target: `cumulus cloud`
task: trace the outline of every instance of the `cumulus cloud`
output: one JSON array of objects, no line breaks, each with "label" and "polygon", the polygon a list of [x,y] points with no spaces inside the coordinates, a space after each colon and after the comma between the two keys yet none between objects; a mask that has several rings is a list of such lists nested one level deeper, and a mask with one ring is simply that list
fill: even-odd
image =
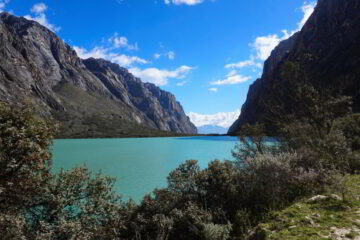
[{"label": "cumulus cloud", "polygon": [[300,31],[312,14],[313,13],[317,3],[315,2],[313,2],[309,3],[305,2],[301,9],[304,15],[302,19],[298,24],[298,26],[297,30]]},{"label": "cumulus cloud", "polygon": [[262,61],[265,61],[270,55],[273,49],[282,41],[287,39],[297,32],[300,31],[313,12],[317,2],[313,2],[309,3],[305,2],[303,6],[301,8],[302,13],[303,11],[303,16],[301,20],[297,25],[297,28],[294,30],[288,31],[290,30],[282,30],[282,36],[278,36],[277,34],[270,34],[266,36],[261,36],[256,38],[254,42],[249,45],[256,51],[256,58]]},{"label": "cumulus cloud", "polygon": [[182,4],[191,6],[194,5],[199,4],[203,2],[203,0],[164,0],[164,3],[168,5],[171,4],[178,5],[182,5]]},{"label": "cumulus cloud", "polygon": [[228,77],[235,76],[237,74],[237,70],[231,70],[226,76]]},{"label": "cumulus cloud", "polygon": [[[139,78],[145,82],[150,82],[155,84],[159,86],[163,86],[168,84],[168,79],[184,79],[195,67],[182,66],[174,70],[161,69],[155,68],[149,68],[141,69],[134,64],[147,64],[150,62],[137,56],[129,56],[122,54],[112,52],[113,48],[97,47],[90,50],[76,46],[73,47],[77,53],[80,58],[85,59],[92,57],[93,58],[102,58],[118,64],[124,67],[130,67],[129,71],[135,76]],[[182,86],[186,84],[186,81],[183,81],[176,84],[178,86]]]},{"label": "cumulus cloud", "polygon": [[38,3],[34,5],[33,6],[31,10],[32,13],[36,14],[40,14],[46,11],[48,7],[43,3]]},{"label": "cumulus cloud", "polygon": [[83,59],[91,58],[102,58],[118,64],[124,67],[128,67],[136,63],[142,64],[146,64],[149,63],[147,60],[140,58],[136,56],[128,56],[123,54],[115,53],[111,52],[111,49],[109,48],[100,47],[96,47],[90,50],[85,50],[87,49],[75,46],[74,45],[74,49],[77,53],[79,57]]},{"label": "cumulus cloud", "polygon": [[243,68],[248,66],[252,66],[254,63],[254,62],[250,60],[245,60],[247,61],[242,61],[235,63],[233,63],[225,65],[225,68]]},{"label": "cumulus cloud", "polygon": [[281,41],[286,39],[288,36],[289,35],[284,34],[284,36],[286,35],[286,37],[279,38],[277,34],[272,34],[274,35],[269,35],[265,36],[257,37],[253,43],[249,45],[252,47],[256,50],[257,56],[256,54],[257,59],[260,59],[261,61],[265,61],[270,55],[272,51]]},{"label": "cumulus cloud", "polygon": [[106,58],[107,56],[107,52],[108,50],[102,47],[96,47],[90,50],[90,51],[84,48],[82,48],[77,46],[73,46],[73,48],[76,52],[79,57],[83,59],[92,58]]},{"label": "cumulus cloud", "polygon": [[242,68],[254,66],[258,68],[261,68],[262,66],[262,64],[255,61],[255,57],[254,56],[250,56],[250,59],[248,60],[238,62],[234,63],[227,64],[226,63],[225,68],[229,69],[230,68],[237,68],[241,69]]},{"label": "cumulus cloud", "polygon": [[107,40],[111,43],[112,43],[113,47],[118,48],[126,48],[128,50],[138,51],[139,50],[138,45],[137,43],[133,44],[130,44],[127,38],[123,36],[119,36],[118,32],[117,34],[116,32],[112,37]]},{"label": "cumulus cloud", "polygon": [[[275,34],[271,34],[264,36],[257,37],[253,42],[249,44],[249,45],[256,54],[255,56],[251,55],[248,60],[230,63],[225,65],[224,68],[230,70],[224,79],[215,81],[210,83],[212,85],[230,85],[242,83],[247,81],[252,78],[249,76],[244,76],[238,73],[239,69],[247,68],[251,68],[252,72],[256,73],[263,66],[263,62],[269,57],[272,51],[280,42],[289,38],[298,31],[300,31],[313,12],[316,6],[316,2],[309,3],[305,2],[301,9],[303,16],[301,20],[297,25],[296,29],[291,31],[287,30],[282,30],[282,36]],[[257,75],[261,76],[261,72]]]},{"label": "cumulus cloud", "polygon": [[53,24],[49,23],[49,22],[45,13],[46,12],[48,7],[43,3],[38,3],[34,5],[33,6],[30,10],[34,15],[34,16],[29,15],[25,15],[24,17],[29,20],[35,21],[44,26],[50,30],[54,32],[57,32],[61,30],[61,27],[58,27]]},{"label": "cumulus cloud", "polygon": [[233,112],[222,112],[210,115],[198,114],[199,113],[190,112],[188,115],[192,123],[193,123],[198,127],[206,125],[214,125],[226,128],[231,127],[232,123],[236,121],[240,114],[240,110],[237,110]]},{"label": "cumulus cloud", "polygon": [[130,68],[129,71],[135,76],[141,79],[145,82],[148,82],[153,83],[158,86],[163,86],[168,84],[168,80],[172,78],[177,79],[182,79],[186,77],[194,68],[192,67],[186,66],[182,66],[174,70],[161,69],[153,68],[141,69],[134,67],[135,68]]},{"label": "cumulus cloud", "polygon": [[[123,67],[127,67],[132,74],[145,82],[153,83],[159,86],[163,86],[168,84],[169,79],[181,79],[184,81],[180,81],[175,85],[179,86],[183,86],[188,82],[183,79],[196,68],[184,65],[172,70],[155,68],[157,67],[140,68],[139,65],[150,64],[152,62],[137,56],[129,56],[120,52],[120,49],[125,48],[129,50],[135,50],[135,45],[137,49],[137,44],[130,44],[126,37],[121,37],[116,33],[101,45],[89,50],[78,46],[73,46],[73,48],[77,53],[80,58],[84,59],[91,58],[101,58],[118,64]],[[169,58],[171,60],[175,58],[175,52],[169,51],[163,54],[155,53],[152,58],[158,59],[162,56]]]},{"label": "cumulus cloud", "polygon": [[234,69],[238,68],[239,69],[247,67],[251,67],[262,68],[262,64],[261,62],[266,60],[270,55],[273,49],[282,41],[287,39],[297,32],[300,31],[313,12],[316,6],[316,2],[309,3],[305,2],[301,9],[303,16],[301,20],[297,25],[297,28],[294,30],[282,30],[282,36],[277,34],[271,34],[264,36],[257,37],[253,42],[248,45],[256,52],[256,56],[251,56],[248,60],[232,63],[225,65],[225,68],[230,69]]},{"label": "cumulus cloud", "polygon": [[6,6],[10,1],[11,0],[3,0],[1,1],[0,2],[0,13],[3,12]]},{"label": "cumulus cloud", "polygon": [[232,74],[228,74],[226,78],[222,80],[218,80],[210,83],[212,85],[232,85],[242,83],[247,81],[251,79],[251,77],[249,76],[243,76],[239,74],[232,72],[233,73],[229,72]]},{"label": "cumulus cloud", "polygon": [[117,54],[113,53],[109,55],[109,60],[120,65],[121,66],[127,67],[130,66],[135,63],[143,64],[147,64],[148,62],[147,60],[140,58],[136,56],[129,56],[122,54]]}]

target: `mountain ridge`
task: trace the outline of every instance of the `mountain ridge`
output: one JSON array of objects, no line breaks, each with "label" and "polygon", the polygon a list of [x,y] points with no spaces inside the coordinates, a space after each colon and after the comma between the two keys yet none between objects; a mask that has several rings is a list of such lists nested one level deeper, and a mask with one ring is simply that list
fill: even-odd
[{"label": "mountain ridge", "polygon": [[[290,38],[282,42],[272,51],[271,55],[265,63],[262,77],[254,82],[249,89],[247,99],[242,108],[241,114],[229,129],[228,134],[235,135],[244,124],[253,124],[257,122],[266,122],[266,117],[263,115],[267,108],[272,107],[267,104],[276,97],[283,97],[281,96],[273,96],[274,89],[279,88],[286,94],[284,79],[281,78],[281,69],[286,61],[301,63],[304,67],[303,71],[307,73],[308,81],[318,89],[335,89],[336,93],[353,97],[353,108],[355,112],[360,112],[360,83],[359,79],[360,71],[360,46],[357,44],[360,40],[360,16],[358,13],[360,10],[360,2],[356,0],[319,0],[313,13],[304,26],[301,31],[297,33]],[[306,55],[312,57],[311,63],[306,63],[303,59]]]},{"label": "mountain ridge", "polygon": [[170,132],[182,134],[197,134],[197,129],[185,114],[182,107],[173,94],[162,90],[151,83],[144,83],[123,68],[118,65],[102,59],[89,59],[83,60],[78,57],[75,51],[54,33],[36,22],[4,12],[0,16],[0,101],[16,104],[25,101],[30,101],[42,116],[47,117],[52,116],[62,123],[60,137],[110,137],[133,136],[155,136],[159,133]]}]

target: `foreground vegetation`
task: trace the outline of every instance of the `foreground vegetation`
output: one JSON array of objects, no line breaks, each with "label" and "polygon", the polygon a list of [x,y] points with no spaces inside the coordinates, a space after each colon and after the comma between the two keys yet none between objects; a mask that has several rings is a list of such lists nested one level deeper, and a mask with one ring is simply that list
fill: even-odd
[{"label": "foreground vegetation", "polygon": [[329,189],[325,195],[321,195],[299,201],[283,210],[270,213],[267,221],[258,225],[253,234],[268,239],[304,240],[323,239],[360,239],[360,175],[356,176],[349,176],[345,178],[341,189]]},{"label": "foreground vegetation", "polygon": [[[276,119],[277,137],[271,139],[264,137],[266,133],[264,125],[245,126],[239,134],[240,142],[232,153],[236,161],[213,161],[202,171],[195,160],[188,160],[169,174],[167,188],[156,189],[138,204],[123,201],[113,190],[114,179],[93,173],[85,168],[78,168],[56,174],[51,173],[51,158],[50,147],[57,130],[56,124],[37,118],[29,107],[21,108],[0,104],[0,235],[4,239],[144,239],[164,240],[181,239],[217,240],[236,239],[322,239],[329,235],[326,229],[330,227],[350,227],[341,224],[349,220],[358,222],[352,211],[358,208],[358,189],[349,187],[348,180],[358,184],[360,165],[360,116],[351,112],[351,99],[322,92],[305,83],[297,83],[288,91],[298,109],[289,115],[282,115],[282,104],[269,112],[269,119]],[[335,199],[327,197],[321,201],[294,203],[329,191],[341,195]],[[289,63],[287,70],[293,76],[296,65]],[[348,232],[348,237],[356,237],[357,232]],[[347,190],[356,191],[350,195]],[[319,215],[308,216],[312,212]]]}]

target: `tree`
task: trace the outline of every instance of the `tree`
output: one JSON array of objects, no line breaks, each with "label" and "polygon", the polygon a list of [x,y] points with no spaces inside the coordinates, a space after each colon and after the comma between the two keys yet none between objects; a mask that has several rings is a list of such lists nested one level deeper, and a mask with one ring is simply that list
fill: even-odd
[{"label": "tree", "polygon": [[95,175],[85,168],[78,168],[68,171],[64,171],[55,175],[51,173],[51,156],[50,147],[57,128],[52,122],[41,119],[35,115],[33,109],[27,106],[17,107],[1,103],[0,108],[0,235],[6,239],[116,239],[119,235],[119,229],[122,229],[124,224],[123,219],[125,207],[121,204],[120,199],[113,191],[114,179],[97,174]]},{"label": "tree", "polygon": [[279,153],[285,150],[283,148],[284,145],[280,143],[280,138],[270,137],[266,136],[266,129],[264,124],[256,123],[255,125],[251,125],[247,124],[242,127],[238,133],[239,143],[237,144],[232,152],[233,157],[237,160],[237,164],[241,167],[246,164],[247,160],[256,157],[257,154],[274,153]]},{"label": "tree", "polygon": [[44,187],[50,176],[51,151],[49,150],[52,143],[52,139],[56,130],[56,126],[46,121],[39,118],[33,114],[33,109],[27,106],[17,107],[11,106],[0,102],[0,198],[0,211],[4,211],[8,212],[17,211],[19,207],[26,208],[32,204],[29,200],[42,193]]},{"label": "tree", "polygon": [[295,62],[288,62],[284,64],[281,73],[281,77],[287,90],[285,93],[275,89],[273,95],[275,96],[269,104],[266,113],[267,121],[276,126],[277,132],[285,141],[281,142],[292,149],[302,153],[306,158],[299,162],[304,167],[308,169],[313,168],[321,168],[337,170],[342,172],[349,171],[349,165],[348,158],[350,151],[344,131],[338,123],[343,119],[352,114],[352,103],[351,98],[346,96],[337,94],[329,89],[321,89],[317,88],[308,81],[307,76],[300,64]]}]

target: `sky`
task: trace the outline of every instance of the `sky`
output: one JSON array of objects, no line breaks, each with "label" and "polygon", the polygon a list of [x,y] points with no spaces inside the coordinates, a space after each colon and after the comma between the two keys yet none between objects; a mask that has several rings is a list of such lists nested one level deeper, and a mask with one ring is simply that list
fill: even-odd
[{"label": "sky", "polygon": [[242,104],[245,102],[249,86],[261,75],[264,62],[279,42],[288,38],[302,27],[313,12],[316,2],[297,0],[134,0],[42,0],[38,1],[26,0],[0,0],[0,12],[4,11],[36,21],[53,31],[76,51],[81,58],[93,57],[106,59],[127,68],[133,74],[146,82],[152,82],[161,88],[174,94],[192,121],[197,126],[209,124],[228,127],[238,118]]}]

